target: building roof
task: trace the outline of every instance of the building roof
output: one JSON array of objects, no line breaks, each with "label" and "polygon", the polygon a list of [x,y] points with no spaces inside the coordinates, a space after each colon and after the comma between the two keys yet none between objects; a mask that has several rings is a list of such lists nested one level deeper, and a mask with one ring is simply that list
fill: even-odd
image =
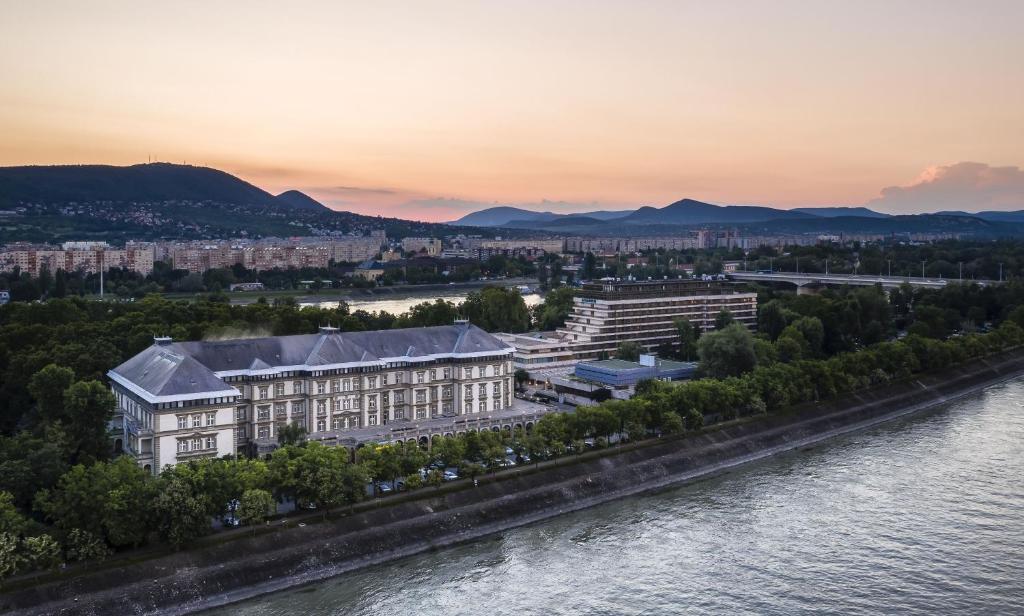
[{"label": "building roof", "polygon": [[220,377],[233,376],[271,375],[279,372],[323,370],[350,367],[381,367],[390,362],[479,357],[510,353],[514,350],[490,334],[466,322],[460,322],[455,325],[361,332],[340,332],[332,328],[322,328],[319,334],[298,335],[219,341],[171,342],[164,340],[159,341],[109,372],[110,378],[151,402],[166,402],[203,397],[231,396],[240,394]]}]

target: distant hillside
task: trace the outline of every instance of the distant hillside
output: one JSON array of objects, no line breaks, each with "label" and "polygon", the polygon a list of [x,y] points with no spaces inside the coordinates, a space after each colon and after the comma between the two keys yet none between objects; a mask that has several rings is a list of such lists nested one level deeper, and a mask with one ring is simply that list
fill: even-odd
[{"label": "distant hillside", "polygon": [[994,222],[1024,222],[1024,210],[1016,211],[984,211],[973,213],[958,211],[948,211],[940,212],[937,214],[955,216],[965,216],[979,218],[983,220]]},{"label": "distant hillside", "polygon": [[755,222],[779,219],[790,219],[813,218],[812,214],[757,206],[719,206],[690,199],[684,199],[661,208],[644,207],[629,215],[616,221],[617,223],[638,224],[710,224],[723,223],[730,224]]},{"label": "distant hillside", "polygon": [[874,218],[889,218],[891,215],[875,211],[865,207],[804,207],[800,208],[794,208],[789,211],[799,212],[816,216],[829,218],[847,216]]},{"label": "distant hillside", "polygon": [[484,227],[503,226],[515,221],[550,221],[560,216],[552,212],[537,212],[509,206],[497,206],[468,214],[449,224],[460,226],[473,226]]},{"label": "distant hillside", "polygon": [[603,221],[621,218],[630,214],[635,210],[599,210],[590,212],[561,214],[548,211],[540,212],[509,206],[497,206],[468,214],[449,224],[463,226],[500,227],[504,226],[515,227],[523,227],[523,223],[533,223],[537,222],[546,223],[568,218],[576,218],[581,217]]},{"label": "distant hillside", "polygon": [[[202,202],[206,201],[242,205],[311,209],[309,202],[299,206],[293,204],[299,199],[294,196],[281,200],[261,189],[225,172],[210,168],[164,163],[150,163],[123,167],[104,165],[37,166],[0,167],[0,202],[7,206],[18,203],[55,203],[107,201],[124,203],[182,201]],[[307,197],[312,204],[320,205]]]},{"label": "distant hillside", "polygon": [[276,200],[297,209],[315,210],[330,209],[319,202],[300,191],[296,190],[289,190],[277,196]]}]

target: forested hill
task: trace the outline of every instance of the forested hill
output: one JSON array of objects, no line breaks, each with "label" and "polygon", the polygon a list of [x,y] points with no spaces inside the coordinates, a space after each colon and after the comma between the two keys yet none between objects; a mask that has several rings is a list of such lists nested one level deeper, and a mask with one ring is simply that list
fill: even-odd
[{"label": "forested hill", "polygon": [[311,206],[328,209],[307,197],[300,202],[290,193],[277,197],[247,182],[225,172],[211,168],[165,163],[150,163],[122,167],[106,165],[28,166],[0,168],[0,204],[7,207],[23,203],[116,202],[128,204],[142,202],[213,202],[246,205],[309,209]]}]

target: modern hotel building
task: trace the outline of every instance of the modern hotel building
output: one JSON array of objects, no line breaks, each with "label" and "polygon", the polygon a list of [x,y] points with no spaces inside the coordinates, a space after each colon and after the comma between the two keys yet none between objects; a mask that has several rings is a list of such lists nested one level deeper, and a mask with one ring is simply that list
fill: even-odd
[{"label": "modern hotel building", "polygon": [[564,326],[558,330],[559,335],[571,345],[577,359],[594,359],[605,353],[613,356],[620,342],[634,341],[651,351],[664,344],[678,344],[678,337],[675,320],[684,317],[705,331],[713,329],[715,320],[721,310],[728,310],[735,320],[752,328],[756,326],[757,312],[757,293],[745,291],[735,284],[717,281],[683,280],[645,281],[616,280],[584,283],[574,298],[573,309]]},{"label": "modern hotel building", "polygon": [[136,457],[140,465],[157,474],[164,467],[197,458],[270,451],[275,445],[278,429],[287,424],[298,424],[318,440],[339,442],[349,432],[384,424],[434,418],[476,415],[511,408],[513,397],[512,347],[465,321],[449,326],[346,333],[325,326],[316,334],[222,341],[178,342],[163,338],[108,373],[118,405],[114,421],[116,446]]}]

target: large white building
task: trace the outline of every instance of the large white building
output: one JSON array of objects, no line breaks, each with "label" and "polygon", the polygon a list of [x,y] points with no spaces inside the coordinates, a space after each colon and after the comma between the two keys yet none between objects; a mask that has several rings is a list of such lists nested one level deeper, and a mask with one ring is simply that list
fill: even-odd
[{"label": "large white building", "polygon": [[564,326],[556,331],[572,347],[577,359],[594,359],[605,353],[613,355],[621,342],[634,341],[651,351],[664,344],[678,344],[678,335],[675,320],[683,317],[706,331],[713,329],[716,317],[724,309],[729,311],[735,320],[752,328],[756,326],[757,312],[757,296],[731,283],[689,280],[640,281],[617,280],[585,283],[574,297],[573,309]]},{"label": "large white building", "polygon": [[141,466],[156,473],[164,467],[197,458],[270,451],[275,445],[279,428],[287,424],[299,424],[316,440],[346,444],[348,436],[370,427],[446,417],[479,417],[511,408],[514,388],[512,360],[513,349],[495,337],[464,321],[448,326],[363,332],[340,332],[333,328],[323,328],[316,334],[224,341],[177,342],[161,337],[144,351],[108,372],[118,405],[114,422],[116,447],[135,456]]}]

